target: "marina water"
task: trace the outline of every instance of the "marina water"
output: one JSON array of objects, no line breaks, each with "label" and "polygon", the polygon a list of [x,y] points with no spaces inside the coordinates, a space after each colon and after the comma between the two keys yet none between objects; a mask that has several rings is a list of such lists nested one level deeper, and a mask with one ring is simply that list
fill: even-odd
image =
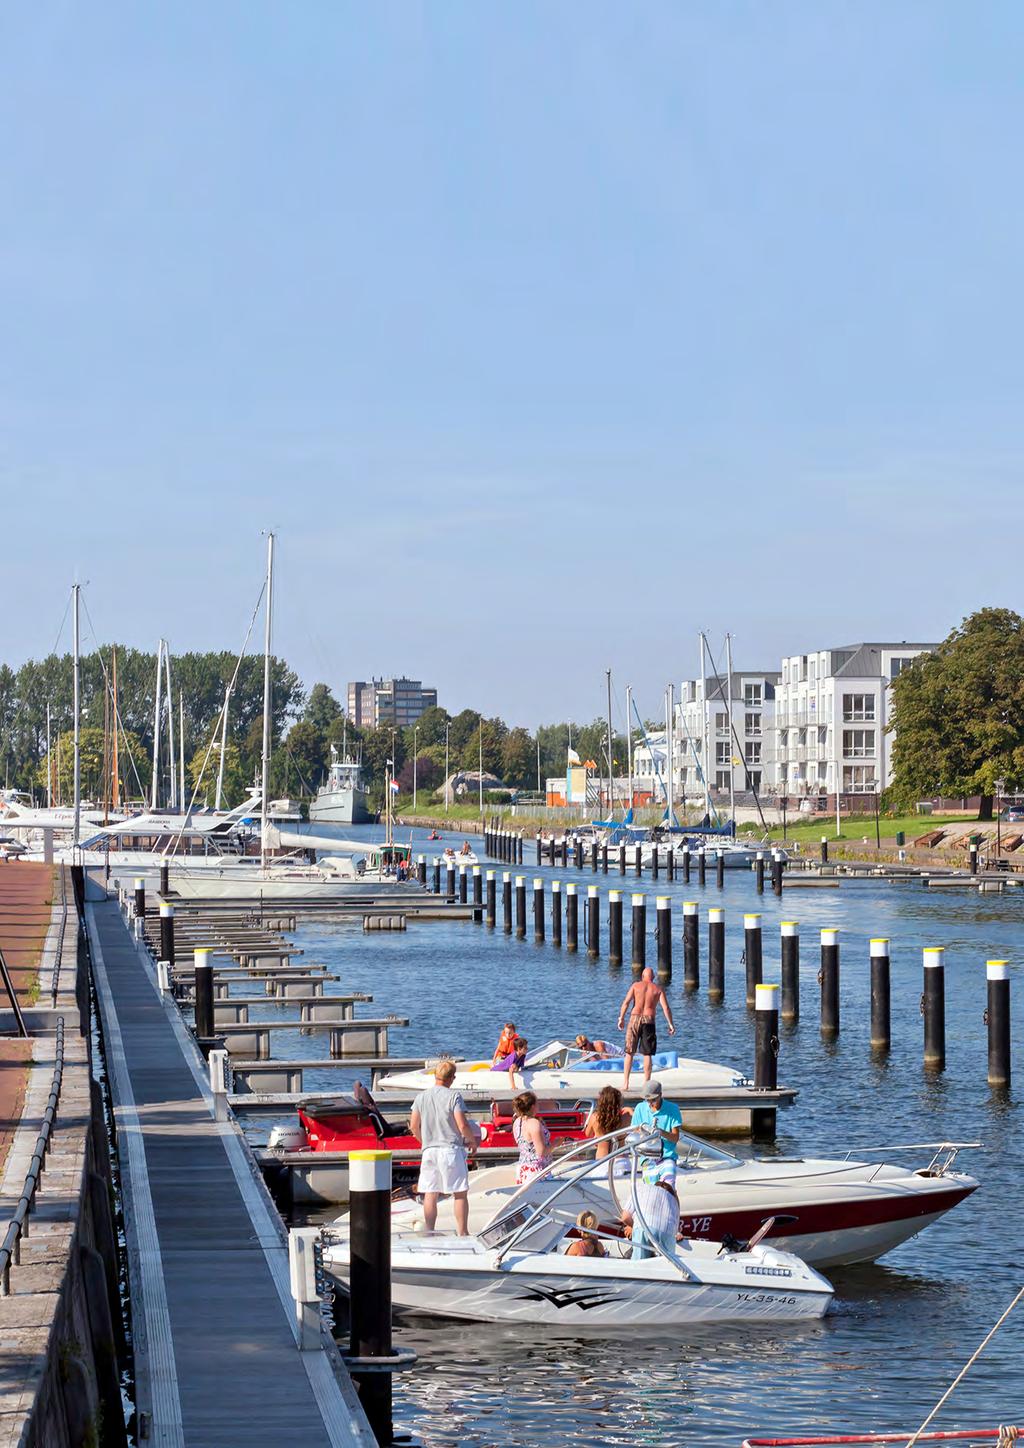
[{"label": "marina water", "polygon": [[[1024,1240],[1018,1196],[1024,1177],[1019,1093],[1024,1092],[1024,979],[1012,982],[1016,1083],[1009,1093],[991,1091],[986,1082],[985,960],[1024,957],[1024,893],[926,890],[922,885],[846,882],[836,889],[795,889],[758,896],[747,872],[728,871],[724,889],[645,879],[536,866],[529,862],[513,874],[559,879],[646,893],[650,922],[656,893],[670,895],[673,907],[674,978],[669,993],[678,1031],[672,1042],[659,1020],[659,1045],[753,1071],[753,1022],[743,1002],[743,911],[762,912],[765,981],[779,980],[779,921],[800,920],[802,1020],[780,1030],[779,1082],[800,1089],[795,1107],[779,1113],[777,1142],[767,1149],[740,1144],[738,1154],[840,1156],[857,1148],[943,1141],[982,1141],[957,1164],[980,1179],[981,1189],[928,1230],[874,1265],[832,1271],[836,1304],[824,1322],[790,1327],[732,1327],[615,1338],[410,1318],[396,1330],[396,1341],[417,1349],[418,1365],[395,1379],[396,1420],[431,1448],[534,1448],[541,1444],[739,1445],[747,1434],[839,1433],[916,1427],[1024,1281]],[[559,949],[501,933],[500,866],[480,860],[499,872],[499,929],[463,922],[411,923],[407,933],[364,936],[358,922],[304,924],[295,937],[308,961],[326,964],[339,978],[334,989],[372,991],[374,1013],[408,1014],[410,1027],[392,1032],[391,1050],[397,1055],[490,1055],[503,1020],[512,1018],[534,1047],[581,1032],[616,1040],[615,1021],[632,972]],[[1024,1418],[1024,1313],[1010,1319],[933,1425],[941,1429]],[[947,1069],[937,1076],[922,1069],[921,952],[924,946],[945,946]],[[891,938],[893,1049],[887,1058],[870,1051],[868,940],[874,935]],[[823,1043],[818,1030],[818,931],[825,925],[840,929],[842,1029],[835,1043]],[[713,1006],[706,997],[706,910],[716,904],[726,909],[726,999]],[[682,901],[700,903],[702,991],[685,998],[682,987]],[[272,1040],[274,1056],[309,1056],[309,1039],[283,1031]],[[341,1070],[305,1073],[307,1090],[338,1090],[352,1078]],[[415,831],[414,843],[428,857],[462,838],[452,834],[439,846]],[[923,1166],[930,1153],[906,1151],[894,1159]],[[606,948],[606,905],[602,898],[602,949]]]}]

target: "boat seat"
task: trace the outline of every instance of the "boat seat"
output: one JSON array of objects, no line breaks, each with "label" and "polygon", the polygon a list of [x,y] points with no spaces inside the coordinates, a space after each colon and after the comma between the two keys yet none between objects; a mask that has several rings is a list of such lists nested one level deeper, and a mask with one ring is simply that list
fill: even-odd
[{"label": "boat seat", "polygon": [[[580,1062],[569,1069],[576,1071],[587,1071],[611,1073],[616,1072],[621,1074],[624,1068],[622,1057]],[[652,1069],[656,1071],[676,1069],[679,1063],[679,1056],[677,1051],[666,1051],[656,1053],[652,1058]]]}]

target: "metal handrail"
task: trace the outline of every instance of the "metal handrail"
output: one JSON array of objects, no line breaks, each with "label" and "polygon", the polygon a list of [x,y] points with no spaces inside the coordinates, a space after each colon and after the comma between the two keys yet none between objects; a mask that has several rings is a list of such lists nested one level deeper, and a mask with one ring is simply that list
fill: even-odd
[{"label": "metal handrail", "polygon": [[21,1240],[28,1236],[28,1219],[44,1165],[60,1096],[64,1064],[64,1017],[58,1017],[55,1047],[56,1058],[48,1101],[20,1198],[0,1249],[0,1296],[10,1296],[10,1270],[12,1263],[19,1264],[21,1259]]},{"label": "metal handrail", "polygon": [[62,913],[57,944],[54,957],[51,981],[51,997],[53,1006],[56,1006],[57,997],[59,988],[59,978],[62,961],[66,927],[68,914],[66,873],[62,865],[60,872],[62,899]]}]

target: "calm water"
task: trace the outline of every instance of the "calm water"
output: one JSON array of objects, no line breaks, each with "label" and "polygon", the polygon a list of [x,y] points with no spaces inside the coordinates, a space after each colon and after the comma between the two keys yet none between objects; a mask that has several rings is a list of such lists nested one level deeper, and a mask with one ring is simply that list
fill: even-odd
[{"label": "calm water", "polygon": [[[796,1107],[780,1114],[777,1154],[840,1154],[855,1146],[980,1139],[984,1148],[964,1154],[960,1162],[982,1181],[981,1190],[932,1228],[873,1267],[832,1273],[838,1295],[833,1313],[820,1324],[768,1332],[731,1329],[610,1341],[431,1321],[399,1328],[397,1339],[419,1352],[417,1369],[396,1378],[396,1418],[429,1445],[529,1448],[542,1444],[737,1444],[747,1435],[915,1428],[1024,1281],[1024,1239],[1017,1196],[1024,1173],[1019,1092],[1024,1090],[1024,1063],[1017,1054],[1018,1086],[1007,1095],[986,1085],[985,959],[1022,957],[1024,893],[927,892],[919,886],[845,885],[836,890],[789,890],[781,906],[769,891],[757,898],[751,876],[729,872],[725,889],[597,876],[599,886],[646,892],[653,953],[654,893],[672,895],[676,978],[670,991],[682,1051],[751,1069],[752,1023],[743,1003],[742,912],[757,908],[763,915],[766,980],[778,980],[778,923],[783,918],[801,921],[803,1020],[781,1033],[780,1080],[801,1090]],[[391,1035],[395,1054],[489,1054],[503,1019],[511,1015],[533,1043],[578,1032],[610,1037],[631,972],[503,935],[493,931],[469,923],[411,925],[406,934],[364,936],[358,925],[317,925],[297,932],[307,960],[328,964],[340,977],[339,988],[373,991],[372,1013],[409,1014],[411,1025]],[[936,1424],[942,1428],[1024,1420],[1024,1311],[1021,1307],[972,1371]],[[681,901],[700,900],[702,977],[706,979],[706,906],[725,905],[728,979],[724,1006],[682,994]],[[947,1070],[936,1078],[921,1067],[921,947],[946,947]],[[875,934],[892,938],[893,1050],[887,1061],[873,1059],[868,1046],[868,939]],[[817,1027],[818,928],[840,928],[842,1031],[836,1044],[823,1045]],[[273,1040],[276,1055],[310,1055],[310,1038],[284,1031]],[[1014,1041],[1024,1041],[1024,985],[1014,984]],[[341,1086],[340,1071],[305,1081],[310,1089]],[[527,863],[519,873],[551,879],[554,872]],[[590,870],[556,872],[590,885]]]}]

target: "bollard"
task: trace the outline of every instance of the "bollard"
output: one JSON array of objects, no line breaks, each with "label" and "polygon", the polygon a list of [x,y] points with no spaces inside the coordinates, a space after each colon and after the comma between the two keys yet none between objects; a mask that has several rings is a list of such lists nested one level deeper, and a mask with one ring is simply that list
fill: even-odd
[{"label": "bollard", "polygon": [[773,850],[771,869],[772,890],[780,898],[783,890],[783,879],[784,859],[781,853]]},{"label": "bollard", "polygon": [[697,852],[698,860],[698,882],[701,887],[705,886],[706,882],[706,852],[704,848],[700,847]]},{"label": "bollard", "polygon": [[481,919],[480,908],[483,903],[482,894],[483,880],[480,866],[476,865],[471,868],[472,883],[473,887],[472,894],[472,902],[475,908],[474,913],[474,918],[478,923]]},{"label": "bollard", "polygon": [[669,847],[667,858],[667,877],[670,882],[675,880],[676,866],[676,858],[675,845]]},{"label": "bollard", "polygon": [[642,848],[638,841],[634,847],[634,873],[636,878],[642,878]]},{"label": "bollard", "polygon": [[[779,986],[759,983],[756,988],[755,1011],[755,1065],[754,1082],[755,1090],[776,1090],[777,1086],[777,1059],[779,1047],[778,1028],[779,1015],[778,1006]],[[776,1124],[776,1108],[753,1108],[751,1115],[751,1133],[756,1140],[774,1139]]]},{"label": "bollard", "polygon": [[819,974],[821,992],[820,1007],[820,1030],[823,1035],[831,1036],[839,1034],[840,1017],[839,1004],[839,955],[838,930],[831,928],[823,928],[820,933],[821,964]]},{"label": "bollard", "polygon": [[515,881],[516,916],[515,927],[516,938],[524,939],[526,934],[526,894],[525,877],[517,875]]},{"label": "bollard", "polygon": [[[587,912],[587,953],[589,958],[597,958],[600,953],[600,901],[597,887],[592,885],[588,887]],[[620,955],[621,953],[621,925],[620,927]]]},{"label": "bollard", "polygon": [[724,888],[724,881],[725,861],[724,854],[720,849],[716,853],[716,884],[719,889]]},{"label": "bollard", "polygon": [[632,898],[631,933],[631,962],[634,973],[639,974],[646,965],[646,899],[643,894],[633,893]]},{"label": "bollard", "polygon": [[213,969],[209,962],[211,951],[207,948],[199,948],[194,951],[195,1000],[194,1009],[195,1033],[200,1041],[212,1039],[214,1033],[214,1006]]},{"label": "bollard", "polygon": [[582,871],[583,865],[583,844],[578,838],[574,843],[573,851],[575,868]]},{"label": "bollard", "polygon": [[145,884],[144,877],[136,877],[134,881],[134,910],[135,918],[144,920],[146,909]]},{"label": "bollard", "polygon": [[174,905],[162,900],[159,907],[160,919],[160,956],[167,961],[172,972],[175,964]]},{"label": "bollard", "polygon": [[223,1122],[228,1120],[228,1106],[227,1095],[229,1087],[228,1078],[228,1052],[222,1048],[214,1048],[209,1051],[209,1069],[211,1090],[213,1095],[214,1113],[214,1121]]},{"label": "bollard", "polygon": [[551,933],[553,946],[562,947],[562,907],[561,886],[559,880],[553,880],[551,887]]},{"label": "bollard", "polygon": [[626,848],[624,842],[620,842],[619,848],[618,869],[619,875],[624,877],[626,870]]},{"label": "bollard", "polygon": [[536,864],[539,868],[542,864],[542,843],[540,833],[536,837]]},{"label": "bollard", "polygon": [[827,837],[823,836],[820,842],[820,861],[822,865],[826,865],[828,862],[828,842]]},{"label": "bollard", "polygon": [[456,897],[455,872],[455,868],[452,864],[448,864],[446,868],[446,897],[449,902],[454,902]]},{"label": "bollard", "polygon": [[671,904],[669,896],[658,896],[656,900],[656,948],[657,970],[659,981],[666,984],[672,977],[672,937]]},{"label": "bollard", "polygon": [[688,845],[684,845],[682,851],[682,859],[683,877],[684,883],[690,883],[691,853]]},{"label": "bollard", "polygon": [[459,903],[464,905],[468,903],[468,878],[465,866],[461,865],[458,868],[458,895]]},{"label": "bollard", "polygon": [[[389,1151],[366,1150],[349,1152],[349,1249],[350,1352],[353,1359],[368,1359],[375,1364],[392,1356],[391,1214],[392,1157]],[[360,1375],[357,1361],[349,1364],[356,1378],[360,1399],[378,1443],[387,1444],[394,1442],[392,1419],[392,1377],[389,1371],[370,1371]]]},{"label": "bollard", "polygon": [[763,958],[761,916],[755,913],[744,914],[744,954],[746,989],[746,1004],[749,1009],[755,1007],[756,989],[761,983]]},{"label": "bollard", "polygon": [[756,988],[755,1001],[755,1064],[754,1081],[755,1089],[766,1090],[777,1090],[777,1075],[779,1004],[779,985],[759,983]]},{"label": "bollard", "polygon": [[979,853],[977,844],[972,842],[969,847],[969,867],[971,876],[978,874]]},{"label": "bollard", "polygon": [[659,846],[655,843],[652,851],[651,868],[652,878],[656,880],[659,876]]},{"label": "bollard", "polygon": [[608,846],[607,842],[603,842],[601,848],[602,873],[607,875],[608,871]]},{"label": "bollard", "polygon": [[486,892],[485,923],[488,929],[494,929],[496,924],[496,873],[493,869],[489,869],[486,874]]},{"label": "bollard", "polygon": [[521,830],[516,837],[517,843],[517,863],[523,864],[524,847],[523,834]]},{"label": "bollard", "polygon": [[545,939],[545,905],[543,881],[543,877],[536,877],[533,882],[533,903],[534,935],[535,943],[543,943]]},{"label": "bollard", "polygon": [[566,924],[566,948],[569,953],[578,953],[578,899],[575,882],[566,884],[565,918]]},{"label": "bollard", "polygon": [[512,920],[512,891],[511,874],[503,871],[502,882],[503,916],[503,929],[505,934],[511,934],[513,929]]},{"label": "bollard", "polygon": [[435,858],[432,865],[432,890],[435,895],[439,895],[441,890],[441,884],[440,880],[441,870],[440,860]]},{"label": "bollard", "polygon": [[764,856],[763,851],[758,851],[756,856],[755,867],[756,889],[758,894],[764,894]]},{"label": "bollard", "polygon": [[921,1001],[924,1030],[924,1064],[926,1068],[940,1071],[945,1069],[945,1035],[944,950],[940,946],[923,949],[923,990]]},{"label": "bollard", "polygon": [[689,991],[699,990],[700,981],[699,964],[699,908],[697,902],[684,902],[683,913],[684,990]]},{"label": "bollard", "polygon": [[796,1021],[799,1017],[800,996],[799,975],[799,927],[797,921],[782,921],[781,926],[781,1014],[783,1020]]},{"label": "bollard", "polygon": [[159,877],[159,894],[164,897],[169,893],[169,867],[168,863],[164,862],[160,864]]},{"label": "bollard", "polygon": [[873,1049],[888,1051],[891,1045],[890,1002],[890,963],[889,942],[888,938],[873,938],[869,943],[870,965],[870,1044]]},{"label": "bollard", "polygon": [[608,893],[608,953],[609,965],[618,966],[622,964],[622,897],[620,891],[615,890]]},{"label": "bollard", "polygon": [[708,997],[719,1001],[724,998],[725,973],[725,940],[724,911],[720,908],[711,908],[708,912]]},{"label": "bollard", "polygon": [[591,844],[591,869],[593,873],[596,873],[598,868],[598,844],[595,839]]},{"label": "bollard", "polygon": [[560,849],[561,865],[564,870],[568,865],[568,842],[564,834],[560,844]]},{"label": "bollard", "polygon": [[426,857],[420,854],[417,858],[417,882],[425,888],[427,880],[427,874]]},{"label": "bollard", "polygon": [[987,988],[987,1006],[985,1017],[988,1030],[988,1082],[990,1086],[1009,1087],[1011,1079],[1011,1047],[1009,963],[1005,960],[989,960],[986,966]]}]

